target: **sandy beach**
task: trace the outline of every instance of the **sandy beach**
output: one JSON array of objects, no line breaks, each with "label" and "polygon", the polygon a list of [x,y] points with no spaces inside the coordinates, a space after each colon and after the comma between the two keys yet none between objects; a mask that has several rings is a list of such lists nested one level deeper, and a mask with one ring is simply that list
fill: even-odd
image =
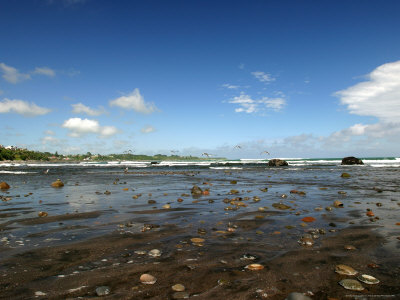
[{"label": "sandy beach", "polygon": [[[297,292],[314,299],[397,299],[400,294],[399,278],[400,268],[398,212],[400,208],[396,169],[350,167],[266,168],[262,166],[237,168],[213,169],[203,168],[134,170],[126,173],[116,168],[60,168],[52,170],[53,175],[43,176],[41,166],[18,170],[28,173],[2,176],[10,185],[10,189],[2,190],[1,217],[0,275],[1,299],[199,299],[285,299],[290,293]],[[344,279],[354,279],[363,274],[368,274],[380,280],[377,284],[360,283],[364,289],[359,291],[345,289],[339,282]],[[334,271],[338,265],[345,265],[357,270],[357,275],[341,275]],[[156,278],[155,284],[143,284],[140,279],[142,274],[150,274]],[[50,187],[58,177],[65,183],[62,188]],[[340,177],[344,170],[350,174],[350,178]],[[192,192],[195,185],[201,189],[201,193]],[[46,216],[39,217],[39,212],[47,212]],[[177,284],[182,284],[184,288],[173,288]]]}]

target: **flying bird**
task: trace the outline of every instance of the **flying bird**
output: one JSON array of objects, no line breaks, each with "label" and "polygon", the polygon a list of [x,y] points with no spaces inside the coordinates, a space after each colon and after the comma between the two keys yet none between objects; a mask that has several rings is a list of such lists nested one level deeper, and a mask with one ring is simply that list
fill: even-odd
[{"label": "flying bird", "polygon": [[202,153],[202,156],[205,156],[209,157],[213,154],[206,153]]},{"label": "flying bird", "polygon": [[236,145],[234,148],[240,149],[243,148],[239,145]]},{"label": "flying bird", "polygon": [[42,173],[47,174],[49,173],[49,169],[46,170]]},{"label": "flying bird", "polygon": [[259,154],[261,154],[265,153],[269,155],[271,154],[267,151],[264,151]]}]

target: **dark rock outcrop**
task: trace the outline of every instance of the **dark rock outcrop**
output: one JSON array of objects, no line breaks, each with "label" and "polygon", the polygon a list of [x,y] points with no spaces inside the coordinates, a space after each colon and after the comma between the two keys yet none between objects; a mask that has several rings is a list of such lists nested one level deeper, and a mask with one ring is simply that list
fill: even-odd
[{"label": "dark rock outcrop", "polygon": [[275,159],[271,159],[270,161],[269,159],[268,166],[288,166],[288,164],[285,160]]},{"label": "dark rock outcrop", "polygon": [[342,161],[341,165],[362,165],[364,164],[362,160],[358,158],[352,156],[350,157],[346,157],[342,159]]}]

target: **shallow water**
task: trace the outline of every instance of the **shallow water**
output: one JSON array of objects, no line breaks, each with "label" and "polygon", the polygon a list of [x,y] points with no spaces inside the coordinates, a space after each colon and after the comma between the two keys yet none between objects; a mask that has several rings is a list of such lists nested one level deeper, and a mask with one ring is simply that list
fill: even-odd
[{"label": "shallow water", "polygon": [[[130,165],[128,173],[124,173],[124,168],[117,164],[99,165],[60,164],[0,166],[0,181],[7,181],[12,188],[0,192],[3,197],[11,197],[11,200],[0,202],[0,220],[2,244],[1,252],[5,255],[37,247],[68,243],[101,235],[118,230],[122,231],[139,232],[144,224],[176,224],[183,227],[192,228],[194,233],[199,227],[208,230],[224,230],[230,221],[256,220],[255,230],[249,230],[248,236],[256,240],[260,238],[260,231],[264,234],[282,233],[274,238],[280,245],[295,242],[306,229],[300,225],[305,215],[317,219],[306,228],[340,229],[353,224],[373,225],[386,236],[391,236],[387,246],[397,247],[398,241],[394,238],[399,235],[398,217],[399,203],[400,169],[396,167],[344,166],[337,164],[292,165],[284,168],[272,168],[260,163],[242,164],[238,167],[221,164],[180,165],[175,163],[171,165],[159,165],[135,168]],[[210,195],[195,198],[188,196],[193,185],[210,189]],[[228,206],[236,208],[222,201],[227,198],[231,200],[238,197],[247,206],[232,210],[225,210]],[[344,208],[335,208],[327,212],[324,207],[331,206],[336,199],[344,202]],[[272,203],[284,203],[292,208],[287,210],[274,209]],[[54,189],[50,183],[60,178],[66,186]],[[365,215],[367,208],[372,209],[378,219],[372,221]],[[304,196],[289,193],[293,189],[306,192]],[[39,211],[47,211],[48,217],[38,218]],[[350,178],[341,178],[342,171],[350,173]],[[228,193],[233,189],[240,191],[236,196]],[[171,209],[162,209],[164,204],[171,204]],[[261,198],[257,203],[253,200],[255,196]],[[148,204],[148,200],[155,200],[156,204]],[[42,174],[48,168],[50,173]],[[184,202],[176,202],[179,197]],[[260,191],[266,187],[269,191]],[[281,198],[284,193],[288,198]],[[288,224],[294,228],[287,229]],[[106,190],[112,194],[106,195]],[[339,191],[347,193],[342,195]]]}]

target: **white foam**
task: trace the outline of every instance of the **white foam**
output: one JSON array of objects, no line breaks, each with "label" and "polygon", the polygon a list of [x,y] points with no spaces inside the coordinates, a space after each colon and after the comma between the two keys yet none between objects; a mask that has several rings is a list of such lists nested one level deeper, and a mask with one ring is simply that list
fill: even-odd
[{"label": "white foam", "polygon": [[10,171],[0,170],[0,173],[5,174],[34,174],[38,172],[18,171]]}]

